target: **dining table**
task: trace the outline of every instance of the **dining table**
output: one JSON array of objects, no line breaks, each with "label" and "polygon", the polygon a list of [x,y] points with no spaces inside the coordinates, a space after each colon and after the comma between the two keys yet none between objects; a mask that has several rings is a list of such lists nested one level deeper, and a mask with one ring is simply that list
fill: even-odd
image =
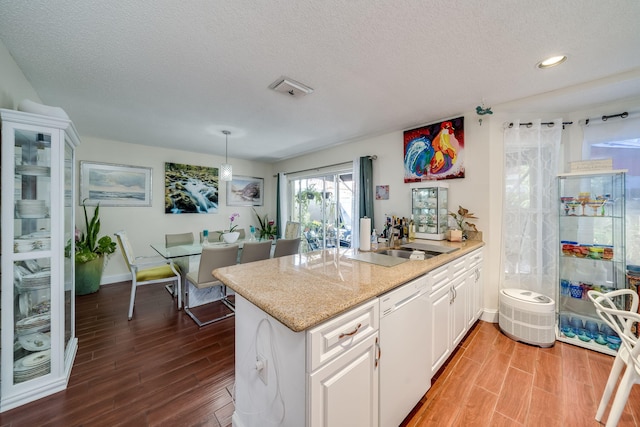
[{"label": "dining table", "polygon": [[[189,305],[193,307],[205,304],[219,299],[223,297],[215,292],[219,292],[218,287],[214,287],[205,289],[200,289],[190,285],[186,279],[187,274],[190,270],[190,263],[193,269],[199,268],[195,262],[195,258],[200,256],[204,247],[225,247],[233,245],[238,245],[238,260],[240,259],[241,251],[245,243],[253,243],[268,240],[261,238],[254,238],[248,237],[243,239],[239,239],[235,242],[229,243],[222,241],[210,241],[202,243],[198,243],[174,245],[167,246],[165,242],[150,243],[150,245],[159,255],[180,268],[180,272],[182,279],[182,302],[185,298],[184,293],[189,292]],[[276,242],[275,238],[272,242],[272,252]],[[173,288],[167,287],[168,291],[173,294]]]}]

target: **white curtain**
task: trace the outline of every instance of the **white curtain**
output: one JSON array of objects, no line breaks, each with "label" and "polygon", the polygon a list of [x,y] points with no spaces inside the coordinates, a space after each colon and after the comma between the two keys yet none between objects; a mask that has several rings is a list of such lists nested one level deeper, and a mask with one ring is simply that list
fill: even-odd
[{"label": "white curtain", "polygon": [[535,120],[529,125],[520,126],[520,121],[514,121],[511,127],[505,126],[504,135],[504,190],[502,254],[503,275],[502,287],[525,289],[541,293],[553,298],[555,296],[558,243],[557,238],[557,208],[558,204],[557,189],[558,160],[562,134],[562,119],[555,119],[552,126],[541,124],[541,120]]}]

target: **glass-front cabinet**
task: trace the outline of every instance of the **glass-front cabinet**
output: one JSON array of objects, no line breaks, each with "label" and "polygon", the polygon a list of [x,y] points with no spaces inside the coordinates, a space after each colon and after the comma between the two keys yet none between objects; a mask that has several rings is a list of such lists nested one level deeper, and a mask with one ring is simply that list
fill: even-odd
[{"label": "glass-front cabinet", "polygon": [[435,240],[444,240],[448,229],[448,184],[443,182],[426,182],[410,184],[412,195],[412,209],[411,213],[414,221],[416,238]]},{"label": "glass-front cabinet", "polygon": [[[608,292],[626,287],[625,266],[625,171],[608,171],[579,174],[563,174],[558,177],[560,198],[558,202],[559,228],[559,242],[558,247],[559,273],[557,301],[558,317],[557,339],[563,341],[609,354],[615,354],[620,344],[620,339],[596,314],[594,307],[587,294],[589,290]],[[624,308],[625,301],[618,301],[620,308]]]},{"label": "glass-front cabinet", "polygon": [[74,265],[72,256],[74,248],[74,149],[80,142],[74,127],[68,119],[64,119],[0,109],[2,151],[1,246],[1,330],[0,411],[4,411],[64,389],[67,384],[77,347],[74,322]]}]

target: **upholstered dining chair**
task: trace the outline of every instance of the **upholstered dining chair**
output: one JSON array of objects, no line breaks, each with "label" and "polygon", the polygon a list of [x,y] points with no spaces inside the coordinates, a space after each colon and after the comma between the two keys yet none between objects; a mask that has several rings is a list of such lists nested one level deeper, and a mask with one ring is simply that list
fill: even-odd
[{"label": "upholstered dining chair", "polygon": [[128,313],[128,319],[132,320],[137,287],[150,284],[173,282],[176,288],[177,302],[178,309],[182,307],[181,286],[181,275],[175,265],[170,261],[153,257],[135,257],[132,247],[125,231],[119,231],[115,233],[126,264],[131,274],[131,279],[132,283],[129,308]]},{"label": "upholstered dining chair", "polygon": [[[211,230],[209,231],[208,232],[208,241],[211,242],[217,242],[222,240],[220,235],[224,234],[222,230]],[[199,234],[200,239],[200,243],[204,243],[204,235],[202,231]]]},{"label": "upholstered dining chair", "polygon": [[[185,292],[185,311],[195,322],[199,326],[203,326],[223,319],[234,315],[234,305],[229,300],[226,294],[226,286],[212,275],[212,271],[218,268],[233,265],[237,263],[238,249],[238,245],[231,245],[229,246],[210,246],[204,247],[201,254],[199,266],[197,271],[189,272],[186,277],[187,285]],[[221,296],[220,301],[231,311],[228,313],[209,320],[204,321],[198,318],[191,308],[189,297],[190,291],[189,284],[192,284],[195,288],[200,289],[210,288],[214,286],[221,287]]]},{"label": "upholstered dining chair", "polygon": [[240,262],[241,264],[267,259],[269,259],[271,250],[272,242],[270,240],[259,242],[245,242],[241,251]]},{"label": "upholstered dining chair", "polygon": [[300,244],[300,238],[286,239],[277,239],[274,254],[274,258],[290,255],[298,253]]},{"label": "upholstered dining chair", "polygon": [[171,234],[165,234],[165,246],[167,247],[183,245],[189,245],[194,243],[194,236],[192,231],[187,233]]},{"label": "upholstered dining chair", "polygon": [[[183,245],[190,245],[194,243],[194,236],[193,232],[185,232],[187,233],[169,234],[165,234],[165,246],[168,247]],[[165,287],[170,294],[174,297],[177,297],[176,291],[175,287],[171,284],[166,284]],[[189,262],[192,262],[191,256]]]},{"label": "upholstered dining chair", "polygon": [[[600,422],[623,369],[626,368],[619,385],[605,426],[610,427],[617,425],[629,396],[633,384],[640,384],[640,347],[638,339],[633,331],[634,323],[637,328],[640,328],[640,315],[638,311],[639,298],[637,293],[629,289],[623,289],[603,294],[597,291],[589,291],[588,295],[595,307],[596,312],[606,324],[615,331],[621,342],[608,379],[595,417],[596,421]],[[620,310],[619,308],[625,300],[628,310]]]}]

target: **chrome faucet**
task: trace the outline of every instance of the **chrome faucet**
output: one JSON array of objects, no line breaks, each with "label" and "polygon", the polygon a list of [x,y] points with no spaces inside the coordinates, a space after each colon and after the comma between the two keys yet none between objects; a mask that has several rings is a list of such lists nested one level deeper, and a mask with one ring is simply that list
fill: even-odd
[{"label": "chrome faucet", "polygon": [[393,227],[391,227],[387,244],[389,248],[393,248],[396,246],[397,242],[397,238],[396,234],[400,235],[399,234],[399,230],[398,230]]}]

